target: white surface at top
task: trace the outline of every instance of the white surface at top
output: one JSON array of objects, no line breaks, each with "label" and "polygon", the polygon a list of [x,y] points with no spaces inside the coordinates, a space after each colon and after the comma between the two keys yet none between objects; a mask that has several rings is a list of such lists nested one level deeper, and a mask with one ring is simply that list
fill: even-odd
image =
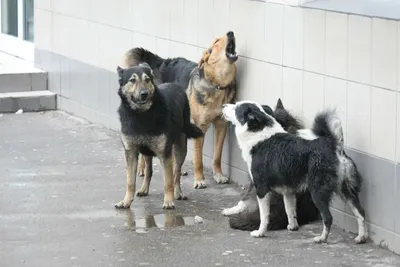
[{"label": "white surface at top", "polygon": [[34,67],[34,63],[25,61],[24,60],[10,55],[2,52],[0,50],[0,75],[5,74],[10,74],[31,73],[42,73],[46,72],[42,70]]}]

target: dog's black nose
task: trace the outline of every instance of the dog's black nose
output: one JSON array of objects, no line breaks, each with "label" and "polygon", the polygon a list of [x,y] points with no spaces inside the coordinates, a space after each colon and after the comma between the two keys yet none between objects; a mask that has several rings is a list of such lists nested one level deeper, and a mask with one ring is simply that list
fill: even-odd
[{"label": "dog's black nose", "polygon": [[235,34],[231,31],[230,30],[227,34],[228,37],[233,37],[234,35]]},{"label": "dog's black nose", "polygon": [[149,95],[149,92],[147,90],[143,89],[142,89],[139,94],[140,95],[140,99],[142,100],[146,100]]}]

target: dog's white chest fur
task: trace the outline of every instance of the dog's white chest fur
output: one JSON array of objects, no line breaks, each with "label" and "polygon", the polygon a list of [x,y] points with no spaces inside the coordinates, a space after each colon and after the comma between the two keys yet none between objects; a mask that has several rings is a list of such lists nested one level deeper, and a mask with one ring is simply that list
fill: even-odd
[{"label": "dog's white chest fur", "polygon": [[263,141],[267,140],[272,136],[280,132],[284,132],[283,128],[279,125],[276,125],[270,129],[266,128],[258,132],[249,132],[246,128],[244,132],[239,126],[235,128],[237,138],[239,146],[242,152],[242,157],[247,164],[249,173],[253,182],[253,177],[251,169],[252,165],[252,160],[251,149],[259,143]]},{"label": "dog's white chest fur", "polygon": [[248,167],[248,171],[251,178],[252,182],[254,182],[252,173],[251,168],[252,161],[252,157],[250,153],[250,151],[246,151],[242,149],[242,157],[246,163]]}]

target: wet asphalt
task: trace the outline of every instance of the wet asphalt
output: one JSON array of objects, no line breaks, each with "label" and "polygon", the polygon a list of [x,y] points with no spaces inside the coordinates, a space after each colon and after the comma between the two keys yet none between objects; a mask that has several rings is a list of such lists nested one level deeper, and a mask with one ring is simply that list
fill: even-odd
[{"label": "wet asphalt", "polygon": [[[191,163],[185,163],[185,169],[190,175],[183,177],[183,189],[189,200],[175,202],[176,210],[168,211],[162,210],[163,184],[159,163],[156,159],[149,197],[135,198],[130,210],[116,210],[113,205],[123,198],[125,190],[123,151],[118,133],[60,112],[41,113],[0,114],[0,267],[29,266],[85,266],[275,266],[279,267],[294,266],[298,267],[325,266],[400,266],[400,257],[373,244],[355,245],[352,241],[354,235],[333,227],[328,244],[314,244],[311,239],[321,232],[320,222],[302,227],[298,232],[276,231],[261,239],[251,238],[249,233],[230,229],[226,218],[219,214],[222,208],[233,206],[240,198],[241,189],[234,185],[218,185],[212,180],[210,171],[206,172],[208,188],[201,190],[192,189],[193,175]],[[199,216],[205,220],[201,224],[195,223],[194,216]],[[139,176],[138,185],[142,182]]]}]

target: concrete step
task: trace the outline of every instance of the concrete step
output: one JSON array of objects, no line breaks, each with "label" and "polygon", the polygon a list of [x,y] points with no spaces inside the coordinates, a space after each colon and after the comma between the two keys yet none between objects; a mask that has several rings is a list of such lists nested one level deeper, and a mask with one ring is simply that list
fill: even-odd
[{"label": "concrete step", "polygon": [[36,68],[32,62],[28,62],[16,57],[0,52],[0,93],[16,92],[31,91],[39,91],[48,89],[47,82],[48,73],[40,69]]},{"label": "concrete step", "polygon": [[0,93],[0,113],[4,113],[17,112],[20,108],[25,112],[34,112],[52,110],[56,110],[56,94],[46,90],[42,91],[36,91],[20,92],[4,93]]},{"label": "concrete step", "polygon": [[0,73],[0,93],[14,92],[33,91],[38,91],[47,90],[47,72],[40,72],[18,73],[13,73]]}]

